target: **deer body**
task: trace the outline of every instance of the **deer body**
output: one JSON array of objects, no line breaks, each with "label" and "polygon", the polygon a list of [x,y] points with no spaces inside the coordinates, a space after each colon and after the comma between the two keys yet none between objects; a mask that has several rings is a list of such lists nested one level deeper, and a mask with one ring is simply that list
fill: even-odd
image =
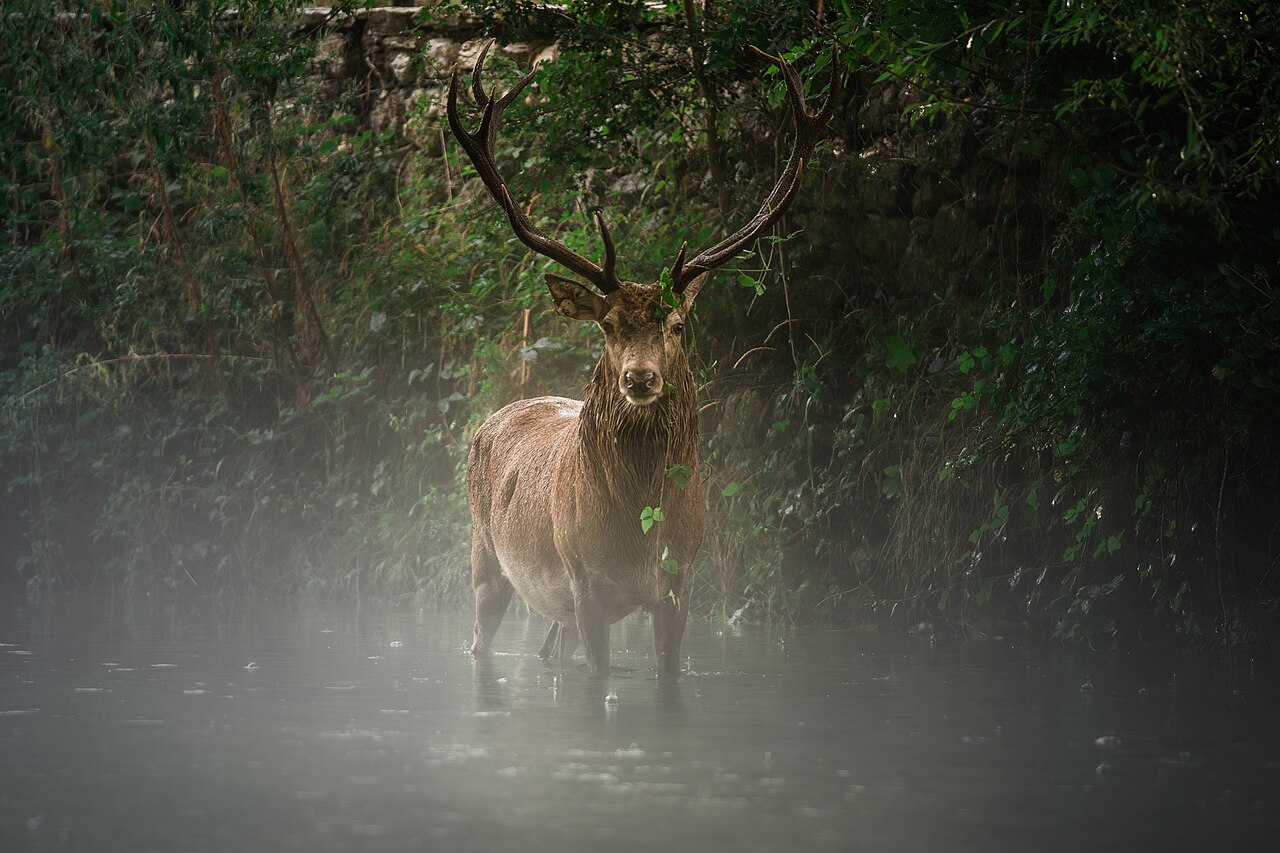
[{"label": "deer body", "polygon": [[[610,624],[641,607],[652,613],[658,675],[676,676],[688,605],[683,588],[703,535],[703,502],[699,472],[697,401],[684,335],[685,320],[709,271],[731,260],[781,217],[799,186],[804,163],[839,99],[843,79],[833,51],[830,90],[817,114],[806,109],[800,76],[786,60],[760,53],[781,70],[798,127],[790,156],[769,197],[745,227],[687,261],[683,246],[668,271],[667,284],[639,284],[617,278],[614,245],[602,218],[597,216],[606,254],[602,267],[541,232],[513,199],[495,163],[496,128],[502,112],[534,78],[532,71],[501,97],[486,93],[480,79],[487,46],[472,71],[471,93],[484,112],[477,131],[466,131],[457,113],[457,74],[452,79],[446,107],[450,127],[522,243],[564,266],[596,287],[547,274],[547,285],[560,315],[600,326],[606,344],[581,403],[557,396],[514,402],[490,416],[475,433],[468,457],[468,492],[472,515],[472,576],[477,608],[472,654],[487,654],[514,592],[554,622],[539,654],[567,659],[581,640],[592,673],[608,673]],[[661,516],[646,533],[640,521],[644,507],[660,508]],[[676,466],[687,478],[670,475]]]},{"label": "deer body", "polygon": [[[628,283],[609,297],[599,297],[572,282],[552,278],[549,282],[561,311],[579,319],[597,319],[606,330],[606,346],[582,402],[552,396],[516,401],[489,417],[474,435],[468,461],[468,488],[473,520],[472,566],[478,607],[473,652],[486,652],[514,590],[533,609],[555,621],[542,654],[568,657],[579,639],[585,644],[588,665],[594,672],[608,667],[608,626],[641,606],[653,613],[658,670],[664,674],[679,670],[679,646],[688,609],[681,586],[703,535],[703,503],[700,486],[696,398],[683,340],[683,313],[674,310],[661,320],[654,318],[655,288]],[[645,532],[639,520],[644,507],[661,507],[665,519]],[[675,465],[687,466],[688,482],[675,481],[666,473]],[[675,573],[663,568],[663,559],[674,561]],[[686,289],[686,306],[697,289]]]}]

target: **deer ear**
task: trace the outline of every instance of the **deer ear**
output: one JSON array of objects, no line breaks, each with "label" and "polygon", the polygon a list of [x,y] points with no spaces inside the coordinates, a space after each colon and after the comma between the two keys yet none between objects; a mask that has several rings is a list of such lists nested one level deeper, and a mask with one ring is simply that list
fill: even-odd
[{"label": "deer ear", "polygon": [[554,301],[557,313],[563,316],[583,321],[598,321],[604,316],[608,309],[606,300],[581,283],[550,274],[546,274],[546,283]]},{"label": "deer ear", "polygon": [[709,275],[709,271],[701,274],[696,277],[687,284],[681,295],[684,309],[687,312],[690,308],[697,294]]}]

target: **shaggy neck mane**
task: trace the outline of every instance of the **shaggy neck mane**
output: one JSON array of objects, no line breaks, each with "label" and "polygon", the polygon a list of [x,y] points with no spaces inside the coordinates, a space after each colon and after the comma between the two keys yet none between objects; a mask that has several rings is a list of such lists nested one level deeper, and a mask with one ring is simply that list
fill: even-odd
[{"label": "shaggy neck mane", "polygon": [[655,501],[662,488],[666,470],[677,464],[696,465],[698,460],[698,431],[696,395],[691,375],[686,366],[675,370],[665,380],[664,395],[649,406],[637,406],[627,402],[617,387],[616,373],[601,362],[597,366],[585,393],[579,423],[580,445],[584,461],[593,481],[604,486],[604,490],[617,501],[640,505]]}]

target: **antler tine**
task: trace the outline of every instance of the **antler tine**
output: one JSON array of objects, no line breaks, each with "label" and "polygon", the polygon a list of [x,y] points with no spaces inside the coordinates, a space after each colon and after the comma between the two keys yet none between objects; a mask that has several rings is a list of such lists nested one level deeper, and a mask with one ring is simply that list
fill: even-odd
[{"label": "antler tine", "polygon": [[458,69],[452,73],[446,105],[447,117],[451,130],[469,157],[486,188],[505,213],[517,237],[533,251],[559,263],[588,281],[603,293],[610,293],[620,286],[615,272],[616,258],[613,242],[601,217],[597,217],[605,246],[606,258],[604,269],[542,233],[534,224],[524,209],[515,202],[496,165],[495,154],[497,128],[502,112],[514,101],[533,79],[536,69],[529,72],[501,97],[491,97],[484,92],[481,76],[483,63],[492,41],[483,48],[471,75],[472,95],[483,110],[480,126],[475,134],[465,130],[457,111]]},{"label": "antler tine", "polygon": [[786,85],[788,99],[797,122],[809,116],[804,99],[803,84],[794,66],[783,57],[770,54],[753,45],[748,45],[749,49],[757,56],[779,68]]},{"label": "antler tine", "polygon": [[758,212],[744,227],[714,246],[700,253],[685,264],[683,246],[672,269],[673,289],[679,294],[698,275],[723,264],[734,257],[752,240],[775,223],[783,214],[799,188],[805,163],[811,154],[818,137],[838,105],[843,83],[837,45],[833,43],[831,64],[832,68],[828,91],[817,112],[811,112],[806,105],[802,82],[797,71],[784,57],[771,55],[752,46],[753,51],[779,68],[785,82],[796,125],[796,136],[784,170]]},{"label": "antler tine", "polygon": [[673,290],[679,285],[677,292],[683,292],[685,284],[678,284],[683,281],[684,264],[684,260],[687,249],[687,240],[682,245],[671,268],[671,279],[673,283]]},{"label": "antler tine", "polygon": [[600,232],[605,251],[605,259],[603,269],[603,274],[606,280],[612,283],[611,289],[618,289],[618,280],[616,274],[616,257],[615,246],[602,214],[598,210],[595,216],[596,223]]},{"label": "antler tine", "polygon": [[471,87],[473,100],[478,105],[487,110],[491,99],[484,91],[481,78],[483,66],[486,60],[487,55],[495,40],[490,39],[483,47],[473,66],[471,76]]}]

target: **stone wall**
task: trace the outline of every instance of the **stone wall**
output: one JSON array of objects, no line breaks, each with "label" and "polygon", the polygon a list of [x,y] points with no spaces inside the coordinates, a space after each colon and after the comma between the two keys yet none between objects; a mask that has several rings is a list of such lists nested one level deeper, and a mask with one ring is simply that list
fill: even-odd
[{"label": "stone wall", "polygon": [[[444,97],[453,68],[472,69],[488,39],[477,37],[478,20],[464,13],[442,14],[433,10],[438,0],[416,0],[339,16],[326,7],[307,8],[300,13],[299,29],[316,40],[316,76],[321,89],[335,99],[348,91],[355,91],[360,105],[356,116],[365,126],[379,133],[394,128],[433,152],[439,149]],[[524,69],[555,58],[555,45],[511,44],[497,49]]]}]

